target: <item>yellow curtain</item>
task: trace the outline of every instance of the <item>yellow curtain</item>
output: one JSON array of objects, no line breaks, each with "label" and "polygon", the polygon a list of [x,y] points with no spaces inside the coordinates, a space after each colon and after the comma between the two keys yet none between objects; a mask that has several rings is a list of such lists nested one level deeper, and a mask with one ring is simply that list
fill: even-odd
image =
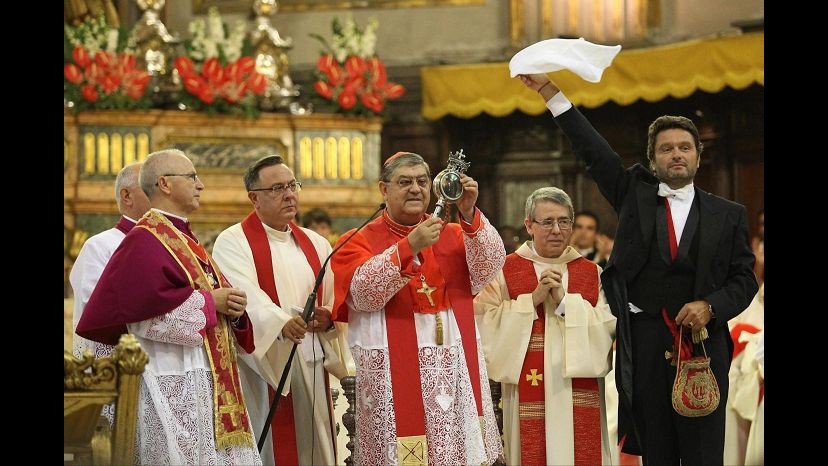
[{"label": "yellow curtain", "polygon": [[[728,86],[739,90],[756,83],[764,86],[764,31],[737,36],[695,40],[644,49],[622,50],[609,68],[605,70],[601,82],[591,83],[566,70],[556,72],[550,75],[575,105],[593,108],[604,104],[610,100],[620,105],[629,105],[642,98],[651,103],[668,97],[685,98],[697,90],[716,93]],[[516,110],[535,115],[545,112],[546,108],[542,100],[518,80],[509,78],[508,63],[478,64],[423,67],[421,71],[423,99],[422,115],[427,119],[438,119],[448,115],[470,118],[484,112],[496,117],[508,115]]]}]

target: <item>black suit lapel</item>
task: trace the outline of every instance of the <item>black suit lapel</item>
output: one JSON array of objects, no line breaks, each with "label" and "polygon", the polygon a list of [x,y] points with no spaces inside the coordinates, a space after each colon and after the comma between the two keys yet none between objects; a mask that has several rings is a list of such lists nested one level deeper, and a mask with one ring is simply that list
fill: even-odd
[{"label": "black suit lapel", "polygon": [[[657,193],[658,189],[657,185],[653,185],[643,182],[639,182],[636,192],[639,216],[640,226],[645,247],[649,244],[653,230],[653,225],[656,220]],[[641,251],[641,253],[646,254],[646,251]]]},{"label": "black suit lapel", "polygon": [[716,209],[712,202],[708,193],[696,188],[696,196],[699,201],[699,219],[698,226],[700,235],[698,261],[695,280],[695,292],[698,297],[705,282],[712,270],[712,264],[724,226],[721,217],[722,212]]}]

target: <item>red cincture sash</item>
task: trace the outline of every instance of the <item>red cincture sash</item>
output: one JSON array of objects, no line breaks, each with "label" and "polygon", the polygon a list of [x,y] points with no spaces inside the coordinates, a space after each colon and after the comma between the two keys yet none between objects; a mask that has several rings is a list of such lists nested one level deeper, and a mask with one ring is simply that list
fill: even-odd
[{"label": "red cincture sash", "polygon": [[[274,269],[269,241],[264,226],[255,212],[251,212],[241,223],[242,229],[251,248],[259,286],[277,306],[281,306],[275,282]],[[280,402],[271,422],[271,434],[273,439],[275,463],[280,466],[298,464],[298,444],[296,436],[292,394],[288,394]],[[294,224],[290,224],[291,231],[295,240],[305,256],[315,276],[319,273],[321,266],[317,251],[307,234]],[[317,297],[317,304],[321,306],[324,287],[320,286]],[[274,396],[275,390],[268,385],[268,392],[270,396]],[[324,381],[327,385],[327,376]]]},{"label": "red cincture sash", "polygon": [[[518,389],[521,459],[523,465],[546,465],[545,394],[543,379],[545,336],[545,312],[542,304],[536,308],[538,318],[534,321],[529,343],[522,367]],[[573,429],[574,433],[574,459],[576,465],[602,464],[600,410],[597,378],[572,378]],[[516,299],[519,295],[532,293],[538,283],[533,262],[514,253],[507,256],[503,272],[511,299]],[[598,297],[598,271],[593,263],[583,258],[578,258],[566,264],[568,273],[567,293],[578,293],[595,307]]]},{"label": "red cincture sash", "polygon": [[[214,432],[217,448],[224,448],[236,446],[255,447],[239,378],[234,341],[226,318],[219,318],[215,326],[207,330],[204,341],[210,365],[213,384]],[[151,210],[135,225],[147,230],[161,242],[188,275],[192,287],[196,290],[211,290],[205,270],[199,263],[198,257],[203,257],[215,273],[219,282],[219,287],[227,287],[219,268],[212,260],[202,246],[177,229],[164,215]]]}]

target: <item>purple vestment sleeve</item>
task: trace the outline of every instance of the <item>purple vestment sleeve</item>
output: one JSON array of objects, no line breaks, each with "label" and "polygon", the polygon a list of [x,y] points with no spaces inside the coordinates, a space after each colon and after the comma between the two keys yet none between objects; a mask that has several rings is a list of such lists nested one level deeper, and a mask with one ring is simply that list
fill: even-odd
[{"label": "purple vestment sleeve", "polygon": [[112,345],[117,344],[120,335],[127,332],[126,324],[143,321],[166,313],[180,306],[194,291],[187,274],[161,242],[144,228],[134,228],[125,237],[105,268],[77,326],[76,333],[84,338]]}]

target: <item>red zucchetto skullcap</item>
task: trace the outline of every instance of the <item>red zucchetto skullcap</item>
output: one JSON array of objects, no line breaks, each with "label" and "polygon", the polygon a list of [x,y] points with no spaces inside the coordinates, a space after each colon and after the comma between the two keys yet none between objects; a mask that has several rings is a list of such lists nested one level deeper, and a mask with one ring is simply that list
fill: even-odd
[{"label": "red zucchetto skullcap", "polygon": [[393,160],[399,157],[404,155],[411,154],[410,152],[398,152],[388,158],[383,164],[383,167],[385,167]]}]

